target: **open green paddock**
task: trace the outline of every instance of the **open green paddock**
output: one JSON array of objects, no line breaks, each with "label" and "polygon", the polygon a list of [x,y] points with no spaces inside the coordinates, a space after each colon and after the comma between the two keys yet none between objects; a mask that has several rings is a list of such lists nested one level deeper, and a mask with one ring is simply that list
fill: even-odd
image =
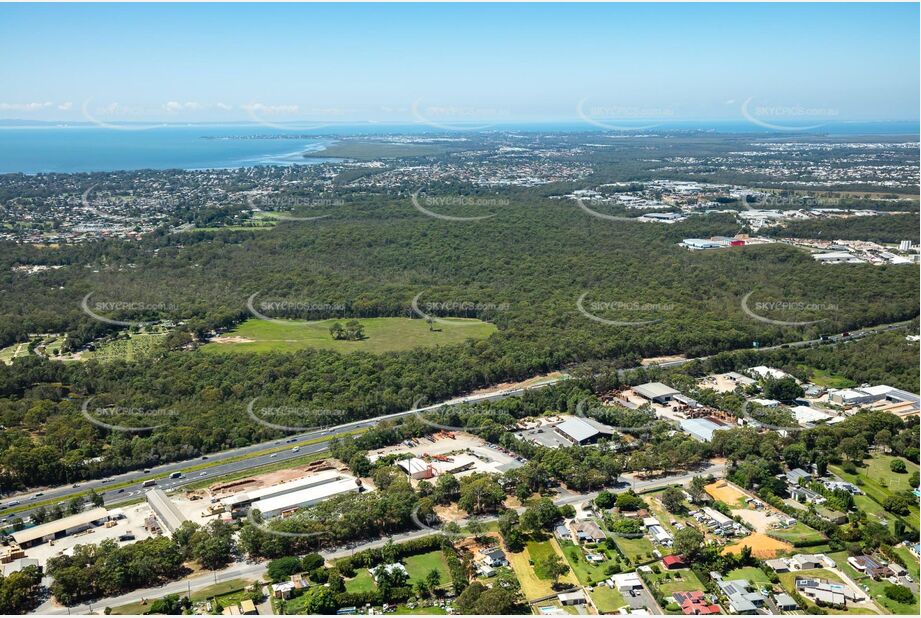
[{"label": "open green paddock", "polygon": [[387,317],[383,318],[363,318],[357,319],[364,329],[365,339],[351,341],[334,339],[330,333],[331,326],[337,322],[344,325],[350,318],[311,321],[249,319],[221,337],[208,343],[201,348],[202,353],[242,353],[289,352],[307,349],[323,349],[342,353],[359,352],[375,353],[398,352],[423,347],[456,345],[470,339],[484,339],[498,331],[495,325],[475,319],[450,318],[449,323],[436,322],[431,326],[423,319]]}]

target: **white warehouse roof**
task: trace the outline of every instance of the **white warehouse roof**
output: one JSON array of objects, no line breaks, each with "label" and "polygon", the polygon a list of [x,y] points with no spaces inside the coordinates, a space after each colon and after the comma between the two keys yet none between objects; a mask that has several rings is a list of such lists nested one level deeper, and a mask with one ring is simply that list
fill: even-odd
[{"label": "white warehouse roof", "polygon": [[251,509],[257,509],[266,517],[271,517],[281,512],[297,508],[310,506],[339,495],[347,493],[358,492],[359,486],[354,477],[345,477],[340,479],[319,485],[257,501],[251,505]]}]

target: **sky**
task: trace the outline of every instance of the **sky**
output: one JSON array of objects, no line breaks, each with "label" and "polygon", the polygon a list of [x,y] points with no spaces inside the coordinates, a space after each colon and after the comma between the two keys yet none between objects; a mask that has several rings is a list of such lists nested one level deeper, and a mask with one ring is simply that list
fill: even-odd
[{"label": "sky", "polygon": [[919,113],[919,4],[875,4],[530,4],[396,5],[320,4],[0,5],[0,118],[108,122],[139,121],[195,122],[239,120],[422,121],[449,126],[480,121],[610,121],[739,119],[750,115],[768,124],[837,120],[918,120]]}]

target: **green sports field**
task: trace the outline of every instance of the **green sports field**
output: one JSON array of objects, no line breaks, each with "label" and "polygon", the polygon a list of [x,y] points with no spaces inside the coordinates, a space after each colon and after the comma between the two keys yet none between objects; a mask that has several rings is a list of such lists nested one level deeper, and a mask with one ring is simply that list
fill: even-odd
[{"label": "green sports field", "polygon": [[252,318],[200,349],[205,353],[274,352],[289,352],[307,349],[324,349],[344,353],[363,351],[371,353],[400,352],[417,348],[459,344],[469,339],[483,339],[498,331],[494,325],[475,319],[450,318],[449,323],[435,323],[433,330],[425,320],[405,318],[363,318],[358,320],[364,329],[365,338],[358,341],[335,340],[330,333],[330,327],[337,322],[344,324],[347,319],[333,319],[314,322],[288,321],[271,321]]}]

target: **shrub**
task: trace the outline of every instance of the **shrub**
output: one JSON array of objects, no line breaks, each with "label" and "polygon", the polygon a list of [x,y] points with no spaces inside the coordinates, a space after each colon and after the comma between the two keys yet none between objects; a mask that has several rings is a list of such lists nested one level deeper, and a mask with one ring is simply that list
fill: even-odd
[{"label": "shrub", "polygon": [[901,474],[907,471],[906,465],[904,461],[900,459],[893,459],[890,463],[890,469],[892,472]]},{"label": "shrub", "polygon": [[900,585],[889,585],[885,587],[884,592],[887,597],[897,602],[904,604],[910,604],[914,603],[914,594],[907,588]]}]

